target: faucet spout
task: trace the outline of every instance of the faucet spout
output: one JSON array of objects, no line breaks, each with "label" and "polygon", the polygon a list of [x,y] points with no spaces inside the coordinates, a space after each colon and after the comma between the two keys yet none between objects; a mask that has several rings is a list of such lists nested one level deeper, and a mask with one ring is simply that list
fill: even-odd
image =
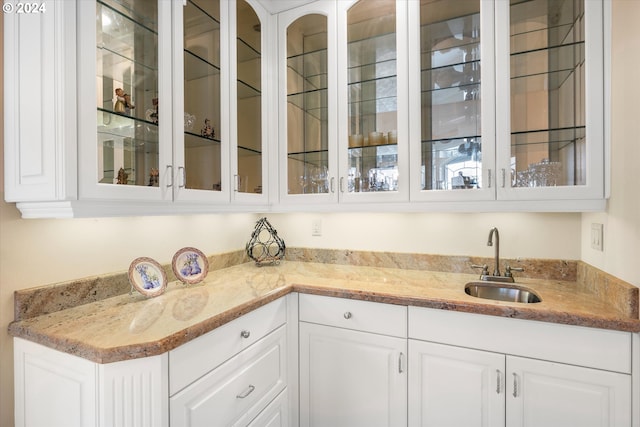
[{"label": "faucet spout", "polygon": [[493,276],[499,276],[501,275],[499,267],[499,233],[497,227],[493,227],[490,231],[487,242],[487,246],[494,246],[493,241],[493,237],[495,233],[495,265],[493,273]]}]

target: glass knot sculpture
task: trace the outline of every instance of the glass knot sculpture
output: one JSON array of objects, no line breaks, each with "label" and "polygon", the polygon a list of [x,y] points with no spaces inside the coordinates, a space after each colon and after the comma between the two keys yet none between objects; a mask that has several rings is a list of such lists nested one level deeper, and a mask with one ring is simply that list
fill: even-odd
[{"label": "glass knot sculpture", "polygon": [[286,247],[284,240],[277,235],[277,232],[265,217],[257,221],[255,228],[249,241],[246,246],[246,252],[249,258],[253,260],[259,266],[269,264],[278,264],[280,260],[284,257]]}]

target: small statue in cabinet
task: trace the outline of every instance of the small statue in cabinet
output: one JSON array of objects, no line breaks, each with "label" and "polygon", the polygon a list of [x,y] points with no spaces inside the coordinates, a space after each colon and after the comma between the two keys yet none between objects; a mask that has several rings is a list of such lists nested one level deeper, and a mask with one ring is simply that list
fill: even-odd
[{"label": "small statue in cabinet", "polygon": [[205,124],[201,131],[201,135],[209,139],[214,139],[215,135],[215,132],[213,128],[210,123],[210,119],[205,119]]},{"label": "small statue in cabinet", "polygon": [[123,113],[128,115],[135,106],[132,102],[129,94],[126,94],[122,88],[115,88],[116,99],[115,97],[114,111],[118,113]]}]

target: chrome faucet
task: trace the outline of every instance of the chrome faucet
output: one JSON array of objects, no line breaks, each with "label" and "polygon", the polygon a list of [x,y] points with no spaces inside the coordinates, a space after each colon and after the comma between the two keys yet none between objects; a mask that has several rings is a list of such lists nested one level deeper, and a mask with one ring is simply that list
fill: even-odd
[{"label": "chrome faucet", "polygon": [[499,233],[497,227],[493,227],[490,231],[487,242],[487,246],[493,246],[493,236],[495,233],[495,265],[493,273],[493,276],[501,276],[499,265]]},{"label": "chrome faucet", "polygon": [[[489,274],[487,265],[471,265],[472,268],[482,269],[482,272],[480,276],[480,280],[486,281],[509,282],[515,282],[511,271],[524,271],[524,269],[520,267],[511,267],[507,264],[504,276],[502,276],[500,270],[499,247],[499,233],[497,227],[494,227],[490,230],[487,242],[487,246],[494,246],[495,248],[495,266],[492,274]],[[495,236],[495,246],[494,244],[494,234]]]}]

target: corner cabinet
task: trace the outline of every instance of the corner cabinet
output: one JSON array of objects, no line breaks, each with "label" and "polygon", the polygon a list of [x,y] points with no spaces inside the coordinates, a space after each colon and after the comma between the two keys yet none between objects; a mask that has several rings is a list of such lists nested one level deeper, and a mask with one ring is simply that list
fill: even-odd
[{"label": "corner cabinet", "polygon": [[[288,346],[297,346],[297,320],[291,315],[298,312],[294,297],[283,297],[254,310],[176,348],[159,355],[104,364],[98,363],[19,338],[14,338],[15,424],[19,427],[62,426],[69,427],[109,427],[121,425],[145,427],[175,427],[220,425],[289,427],[289,420],[297,419],[297,396],[290,389],[296,390],[297,365]],[[288,326],[287,318],[293,318],[295,324]]]},{"label": "corner cabinet", "polygon": [[16,202],[24,217],[153,214],[253,209],[267,204],[266,185],[268,107],[264,107],[271,90],[265,85],[267,61],[261,60],[269,36],[268,12],[254,0],[220,1],[185,0],[120,2],[115,0],[73,2],[44,1],[43,14],[5,14],[5,86],[9,88],[5,97],[5,145],[6,201]]}]

